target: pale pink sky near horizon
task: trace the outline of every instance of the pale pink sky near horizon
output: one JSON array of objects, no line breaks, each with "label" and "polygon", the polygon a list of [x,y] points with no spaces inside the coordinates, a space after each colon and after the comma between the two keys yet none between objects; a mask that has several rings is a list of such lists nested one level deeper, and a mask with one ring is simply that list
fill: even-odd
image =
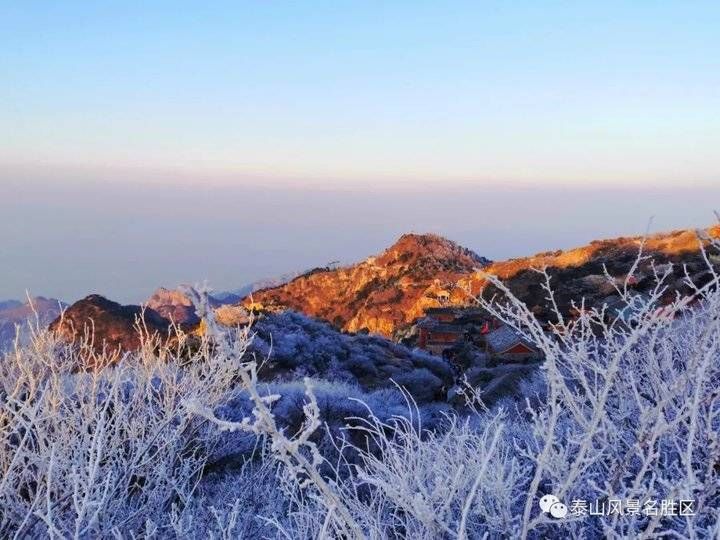
[{"label": "pale pink sky near horizon", "polygon": [[668,171],[665,176],[643,178],[635,177],[631,179],[610,175],[606,177],[578,175],[571,178],[555,177],[551,174],[543,175],[539,173],[526,177],[507,177],[497,174],[459,176],[422,174],[411,176],[391,172],[362,175],[317,174],[304,176],[290,171],[281,174],[268,171],[254,171],[198,167],[187,169],[170,164],[156,166],[142,165],[133,166],[109,164],[95,165],[89,160],[82,164],[48,163],[38,160],[0,164],[0,181],[15,179],[26,179],[36,182],[52,184],[125,184],[129,185],[146,184],[178,188],[197,187],[251,187],[261,185],[270,189],[304,189],[308,188],[332,191],[365,191],[375,189],[409,191],[460,190],[475,188],[538,189],[560,187],[569,187],[576,190],[659,188],[712,187],[720,184],[720,178],[710,175],[686,173],[672,174]]}]

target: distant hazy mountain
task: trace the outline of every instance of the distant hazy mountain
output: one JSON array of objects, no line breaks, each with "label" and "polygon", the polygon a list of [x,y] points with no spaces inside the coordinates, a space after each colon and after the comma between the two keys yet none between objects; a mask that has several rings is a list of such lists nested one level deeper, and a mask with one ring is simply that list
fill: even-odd
[{"label": "distant hazy mountain", "polygon": [[0,311],[6,310],[12,308],[18,307],[24,304],[20,301],[16,300],[3,300],[5,301],[0,301]]},{"label": "distant hazy mountain", "polygon": [[18,325],[22,334],[26,333],[28,329],[28,321],[35,323],[35,316],[41,326],[46,326],[53,320],[58,317],[60,312],[68,305],[58,300],[41,297],[31,298],[31,303],[26,301],[25,303],[17,300],[8,300],[0,302],[0,351],[11,346],[16,336],[16,329]]},{"label": "distant hazy mountain", "polygon": [[286,283],[303,274],[303,272],[294,272],[284,274],[280,276],[260,280],[247,284],[240,288],[228,291],[213,292],[212,297],[224,304],[229,304],[236,303],[251,294],[255,292],[263,289],[281,286]]}]

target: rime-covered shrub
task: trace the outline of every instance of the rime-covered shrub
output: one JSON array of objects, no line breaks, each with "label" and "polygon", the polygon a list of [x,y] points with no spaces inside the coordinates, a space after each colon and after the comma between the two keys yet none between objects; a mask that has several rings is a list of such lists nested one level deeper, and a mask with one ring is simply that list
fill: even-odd
[{"label": "rime-covered shrub", "polygon": [[[207,339],[193,358],[175,358],[171,350],[146,337],[143,348],[112,366],[109,361],[115,357],[95,354],[89,343],[69,347],[56,341],[52,333],[36,332],[31,346],[17,348],[0,360],[0,536],[39,537],[45,536],[86,538],[159,532],[169,525],[172,507],[180,514],[193,493],[208,454],[219,439],[217,432],[186,411],[181,401],[195,396],[215,405],[225,402],[235,390],[236,359],[212,354]],[[247,342],[238,336],[237,349],[242,352]]]},{"label": "rime-covered shrub", "polygon": [[288,311],[259,318],[253,328],[254,338],[249,351],[263,362],[258,375],[264,379],[298,380],[305,376],[329,381],[354,383],[367,391],[401,384],[419,402],[428,402],[445,398],[447,390],[453,384],[455,373],[448,361],[419,350],[412,350],[376,336],[347,334],[339,332],[326,323],[294,312]]},{"label": "rime-covered shrub", "polygon": [[[488,388],[468,386],[461,414],[443,402],[414,402],[411,392],[387,383],[374,389],[357,374],[365,366],[372,377],[405,374],[407,386],[421,398],[425,386],[437,385],[444,369],[437,359],[407,352],[388,354],[388,346],[367,336],[328,340],[321,324],[289,313],[281,326],[266,319],[249,354],[250,333],[216,326],[203,296],[191,291],[207,330],[198,351],[181,359],[155,342],[111,365],[88,348],[73,349],[59,345],[48,333],[38,332],[29,347],[20,347],[0,361],[0,537],[307,538],[717,538],[720,534],[720,278],[708,257],[710,278],[688,296],[668,299],[665,286],[668,270],[655,272],[656,289],[641,296],[613,280],[628,309],[618,317],[602,306],[586,307],[580,299],[571,321],[556,310],[556,321],[540,321],[493,276],[486,277],[504,294],[502,301],[480,299],[485,308],[515,328],[546,356],[540,371],[513,382],[526,396],[524,403],[508,396],[487,407],[480,399]],[[604,505],[610,501],[692,500],[692,515],[629,513],[556,517],[541,510],[539,500],[550,493],[571,507],[576,500]],[[281,380],[263,383],[260,351],[271,354],[269,367]],[[288,326],[296,325],[287,341],[269,332]],[[549,277],[544,284],[549,305],[555,304]],[[355,338],[366,340],[358,352],[353,346]],[[83,361],[93,369],[73,371]],[[272,359],[274,343],[283,354]]]},{"label": "rime-covered shrub", "polygon": [[[636,266],[632,267],[624,284],[613,284],[626,307],[617,317],[604,306],[589,308],[580,301],[576,305],[577,318],[567,320],[558,309],[548,272],[543,272],[548,304],[554,307],[556,318],[548,329],[492,275],[487,278],[505,294],[505,302],[482,301],[484,308],[513,326],[544,352],[543,381],[527,382],[545,402],[530,408],[532,440],[519,448],[532,466],[532,476],[525,497],[521,527],[515,532],[521,537],[565,536],[582,537],[716,537],[719,531],[718,512],[720,500],[720,392],[720,283],[716,269],[707,257],[708,273],[713,277],[698,288],[688,277],[685,284],[692,294],[667,300],[667,278],[672,276],[672,268],[655,269],[655,287],[648,293],[636,294],[628,284]],[[649,513],[617,513],[596,516],[580,515],[560,522],[537,508],[540,496],[550,493],[571,505],[576,500],[609,507],[610,501],[675,501],[675,514]],[[677,504],[682,500],[694,502],[692,515],[678,515]],[[644,260],[641,249],[638,261]]]}]

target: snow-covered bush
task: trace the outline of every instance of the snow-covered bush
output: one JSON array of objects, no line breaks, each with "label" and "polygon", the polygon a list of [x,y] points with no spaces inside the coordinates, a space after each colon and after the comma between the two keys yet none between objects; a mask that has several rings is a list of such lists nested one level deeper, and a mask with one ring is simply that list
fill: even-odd
[{"label": "snow-covered bush", "polygon": [[[540,321],[493,276],[487,276],[503,298],[479,300],[485,308],[518,330],[546,356],[538,373],[515,382],[528,398],[521,407],[515,399],[500,399],[488,408],[477,402],[457,413],[447,404],[415,402],[424,386],[437,385],[444,368],[437,360],[404,350],[388,355],[387,346],[366,335],[367,347],[356,347],[353,338],[329,340],[320,323],[288,314],[292,337],[270,336],[271,318],[249,352],[250,333],[216,326],[204,296],[190,291],[204,318],[205,333],[200,347],[184,348],[182,355],[147,338],[141,351],[118,359],[58,344],[49,333],[37,331],[30,346],[20,347],[0,360],[0,537],[319,538],[717,538],[720,534],[720,277],[708,256],[709,279],[690,296],[668,299],[665,283],[668,269],[657,269],[655,290],[642,296],[608,276],[627,306],[621,313],[579,302],[572,321],[555,309],[557,321]],[[591,505],[666,499],[676,505],[654,513],[626,512],[591,515],[576,511],[583,500]],[[374,390],[346,382],[364,373],[386,376],[402,362],[411,391],[386,384]],[[572,510],[561,519],[544,512],[538,502],[552,494]],[[275,382],[262,382],[258,375],[274,345],[278,346]],[[679,500],[693,501],[692,513],[679,515]],[[325,380],[290,380],[304,371]],[[545,282],[549,305],[554,306],[553,283]],[[483,388],[467,389],[483,398]]]},{"label": "snow-covered bush", "polygon": [[[627,306],[622,316],[609,317],[606,306],[589,308],[580,302],[575,320],[564,319],[555,302],[552,284],[544,271],[546,296],[557,317],[549,330],[494,276],[486,276],[504,295],[504,301],[481,299],[483,306],[532,341],[546,355],[543,366],[546,406],[527,409],[532,416],[532,443],[519,449],[532,466],[531,480],[526,493],[519,536],[628,537],[716,537],[720,531],[718,523],[720,502],[720,284],[716,270],[706,257],[712,279],[699,289],[688,278],[687,284],[695,293],[666,301],[668,267],[655,273],[655,287],[648,296],[634,293],[628,284],[634,271],[615,290]],[[622,513],[602,516],[579,515],[560,522],[538,509],[538,500],[545,494],[553,494],[569,506],[575,501],[599,502],[609,508],[610,501],[675,501],[675,515]],[[678,515],[677,503],[682,500],[694,502],[692,515]],[[708,249],[719,248],[706,239]]]},{"label": "snow-covered bush", "polygon": [[262,363],[258,373],[261,379],[297,381],[306,376],[329,381],[354,383],[366,391],[387,387],[392,388],[395,383],[400,383],[421,403],[444,398],[448,388],[452,385],[455,374],[449,362],[420,350],[413,350],[377,336],[341,333],[327,323],[290,311],[260,317],[253,326],[254,338],[249,350]]},{"label": "snow-covered bush", "polygon": [[[146,336],[143,347],[137,354],[129,354],[112,365],[117,355],[94,353],[87,340],[78,347],[62,345],[47,331],[36,331],[31,346],[18,347],[0,360],[0,537],[104,537],[163,533],[170,524],[171,511],[182,515],[201,475],[207,454],[217,442],[218,434],[184,409],[182,400],[198,396],[214,406],[225,402],[235,390],[237,368],[232,357],[213,354],[213,345],[206,339],[192,357],[177,358],[175,351]],[[234,344],[241,353],[248,341],[239,336]],[[177,335],[180,342],[187,336]]]}]

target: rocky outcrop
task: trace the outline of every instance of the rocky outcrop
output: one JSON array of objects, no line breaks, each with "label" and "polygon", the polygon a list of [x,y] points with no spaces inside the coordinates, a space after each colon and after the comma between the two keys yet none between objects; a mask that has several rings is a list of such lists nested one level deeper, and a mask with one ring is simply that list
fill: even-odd
[{"label": "rocky outcrop", "polygon": [[161,287],[155,291],[151,297],[146,301],[146,306],[152,309],[168,320],[185,327],[189,327],[198,324],[200,320],[190,299],[181,291],[177,289],[172,290]]},{"label": "rocky outcrop", "polygon": [[[201,318],[197,315],[195,307],[189,297],[180,289],[171,290],[161,287],[155,291],[145,304],[165,318],[178,325],[186,332],[193,332],[197,330]],[[242,305],[233,305],[225,303],[214,296],[209,296],[208,301],[211,308],[213,308],[215,318],[220,324],[231,327],[247,324],[252,320],[247,310]]]},{"label": "rocky outcrop", "polygon": [[[557,300],[563,313],[572,315],[572,302],[585,298],[589,306],[615,302],[613,285],[604,274],[605,268],[618,283],[623,282],[638,254],[643,237],[627,237],[596,241],[579,248],[540,253],[533,256],[492,263],[455,243],[435,235],[408,234],[403,236],[385,252],[355,265],[337,269],[318,268],[284,285],[256,292],[243,304],[269,310],[291,309],[324,319],[344,330],[355,332],[365,330],[398,339],[428,308],[443,305],[469,305],[481,294],[490,296],[497,293],[478,269],[503,279],[515,295],[528,305],[543,322],[554,318],[542,287],[542,277],[534,269],[546,268],[557,295]],[[699,240],[695,230],[680,230],[644,238],[643,252],[647,257],[639,266],[630,286],[641,294],[655,284],[653,267],[670,268],[667,295],[690,292],[684,281],[686,268],[693,279],[701,285],[709,279],[708,269],[700,251]],[[711,237],[720,238],[720,227],[716,226],[706,230]],[[715,256],[710,258],[717,267],[720,260]]]},{"label": "rocky outcrop", "polygon": [[[528,257],[493,263],[484,270],[501,278],[511,291],[529,307],[542,322],[556,321],[542,284],[545,278],[533,269],[546,268],[560,309],[564,315],[573,316],[575,309],[572,304],[585,298],[586,306],[614,305],[619,299],[615,286],[622,288],[627,280],[629,290],[636,294],[647,294],[656,284],[656,276],[669,272],[664,282],[667,286],[663,301],[669,301],[677,294],[686,295],[692,292],[686,282],[686,271],[696,285],[702,286],[710,281],[711,273],[700,249],[701,242],[695,230],[680,230],[646,237],[626,237],[595,241],[585,246],[564,251],[547,252]],[[482,294],[488,299],[498,292],[478,273],[466,277],[463,284],[475,296]],[[708,247],[709,261],[716,269],[720,267],[717,248]],[[628,274],[637,258],[642,245],[643,258],[629,279]],[[704,231],[711,237],[720,239],[720,225]]]},{"label": "rocky outcrop", "polygon": [[406,234],[379,256],[370,258],[356,265],[336,269],[317,268],[281,286],[258,291],[244,300],[244,304],[271,310],[291,309],[324,319],[347,331],[356,332],[365,330],[391,337],[397,329],[406,326],[423,314],[426,308],[438,306],[446,302],[467,302],[467,292],[457,286],[458,280],[471,274],[476,268],[485,266],[490,262],[471,251],[437,235]]},{"label": "rocky outcrop", "polygon": [[93,294],[75,303],[67,309],[63,315],[52,322],[49,328],[67,342],[77,342],[86,336],[91,336],[93,348],[98,352],[103,350],[116,351],[133,351],[140,347],[142,334],[167,337],[170,322],[153,309],[134,305],[122,305],[95,294]]}]

